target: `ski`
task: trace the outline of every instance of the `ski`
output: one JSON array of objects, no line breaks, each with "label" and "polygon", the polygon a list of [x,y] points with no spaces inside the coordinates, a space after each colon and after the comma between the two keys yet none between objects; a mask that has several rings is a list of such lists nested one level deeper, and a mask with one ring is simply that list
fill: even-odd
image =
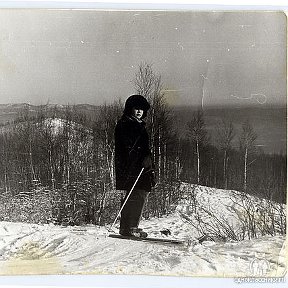
[{"label": "ski", "polygon": [[138,241],[150,242],[168,244],[186,245],[187,245],[187,241],[183,240],[173,239],[157,238],[153,238],[149,237],[143,238],[132,236],[124,236],[117,234],[110,234],[109,237],[113,238],[129,240]]}]

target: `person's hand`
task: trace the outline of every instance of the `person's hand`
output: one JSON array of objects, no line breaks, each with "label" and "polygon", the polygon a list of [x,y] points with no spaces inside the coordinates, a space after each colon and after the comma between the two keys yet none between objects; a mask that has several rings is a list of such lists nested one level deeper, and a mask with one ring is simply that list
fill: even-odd
[{"label": "person's hand", "polygon": [[150,156],[146,156],[143,161],[142,164],[142,168],[143,166],[145,170],[148,171],[152,169],[152,161]]}]

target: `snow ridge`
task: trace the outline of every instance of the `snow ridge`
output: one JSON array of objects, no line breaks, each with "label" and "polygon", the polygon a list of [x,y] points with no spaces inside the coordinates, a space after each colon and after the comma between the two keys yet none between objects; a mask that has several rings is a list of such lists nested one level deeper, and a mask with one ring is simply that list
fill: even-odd
[{"label": "snow ridge", "polygon": [[[241,241],[228,239],[218,239],[214,237],[198,240],[202,233],[209,232],[202,223],[195,222],[196,216],[202,217],[207,216],[200,207],[209,208],[218,219],[225,218],[235,231],[243,224],[237,217],[232,217],[235,213],[232,207],[236,207],[239,199],[243,196],[240,192],[229,191],[199,186],[183,183],[180,189],[183,193],[183,200],[179,203],[174,212],[161,218],[156,218],[141,221],[141,227],[147,231],[151,237],[166,237],[192,240],[192,246],[170,245],[109,238],[107,228],[92,225],[63,227],[52,224],[37,225],[39,224],[15,223],[4,221],[0,222],[0,275],[27,274],[135,274],[157,275],[239,277],[252,276],[262,277],[273,276],[283,276],[286,272],[286,237],[282,235],[257,235],[257,238],[249,239],[248,234],[239,234],[246,237]],[[159,231],[169,229],[172,235],[166,236]],[[187,197],[193,192],[196,198]],[[259,208],[257,201],[253,197],[255,205]]]}]

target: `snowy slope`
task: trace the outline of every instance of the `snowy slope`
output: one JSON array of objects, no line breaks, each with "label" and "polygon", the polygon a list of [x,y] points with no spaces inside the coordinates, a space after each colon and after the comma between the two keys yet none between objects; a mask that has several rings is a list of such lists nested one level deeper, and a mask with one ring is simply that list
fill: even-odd
[{"label": "snowy slope", "polygon": [[216,240],[241,240],[248,239],[267,234],[273,235],[278,234],[286,227],[286,205],[277,203],[249,195],[242,192],[212,188],[203,186],[182,183],[180,188],[182,192],[182,199],[175,210],[183,217],[180,217],[191,225],[194,229],[193,231],[198,237],[206,234]]},{"label": "snowy slope", "polygon": [[[192,240],[192,246],[167,245],[109,238],[107,228],[90,225],[79,227],[63,227],[50,224],[44,225],[4,222],[0,222],[0,275],[15,274],[135,274],[191,276],[239,276],[283,276],[286,270],[285,243],[285,236],[264,236],[253,240],[233,241],[204,241],[200,243],[195,239],[200,236],[198,230],[182,215],[186,215],[190,220],[193,213],[189,202],[185,197],[174,212],[165,217],[142,221],[141,225],[151,236],[166,237],[158,231],[168,228],[172,233],[169,237]],[[198,188],[198,198],[202,200],[202,204],[213,203],[217,213],[230,214],[220,205],[214,205],[217,198],[223,204],[230,192],[203,187]],[[191,187],[184,184],[182,193],[191,191]],[[237,221],[231,219],[231,223],[237,226]]]}]

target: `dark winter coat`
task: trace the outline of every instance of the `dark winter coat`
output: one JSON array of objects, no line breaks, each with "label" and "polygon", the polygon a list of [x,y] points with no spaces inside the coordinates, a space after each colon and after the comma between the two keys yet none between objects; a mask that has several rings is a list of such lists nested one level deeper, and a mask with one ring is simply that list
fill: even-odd
[{"label": "dark winter coat", "polygon": [[130,190],[138,176],[143,166],[145,168],[134,189],[141,189],[150,192],[152,187],[155,185],[154,180],[154,175],[151,158],[151,154],[149,146],[149,138],[146,130],[144,121],[139,122],[135,119],[124,114],[120,120],[117,123],[115,130],[115,158],[116,180],[116,190]]}]

